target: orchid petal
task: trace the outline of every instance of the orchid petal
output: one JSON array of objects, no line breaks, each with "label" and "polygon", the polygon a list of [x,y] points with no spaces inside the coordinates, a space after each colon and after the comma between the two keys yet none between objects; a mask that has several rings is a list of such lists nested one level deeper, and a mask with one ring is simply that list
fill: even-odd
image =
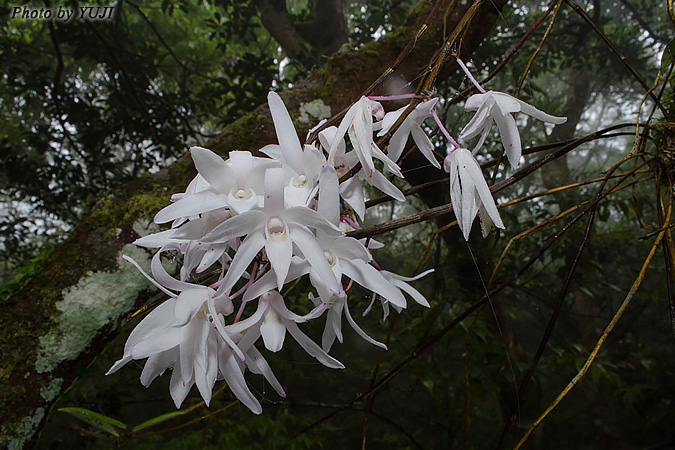
[{"label": "orchid petal", "polygon": [[176,299],[169,299],[158,306],[147,315],[132,331],[125,344],[124,351],[125,356],[130,354],[131,349],[139,342],[150,335],[175,324],[174,311]]},{"label": "orchid petal", "polygon": [[324,351],[319,346],[300,330],[297,324],[291,321],[284,320],[284,323],[288,331],[292,336],[309,355],[313,357],[326,366],[330,368],[336,368],[340,369],[344,368],[344,365],[334,358],[329,355]]},{"label": "orchid petal", "polygon": [[421,152],[432,165],[439,169],[442,167],[434,155],[433,151],[435,147],[431,141],[426,133],[418,126],[412,128],[411,133],[415,143],[417,144],[418,148]]},{"label": "orchid petal", "polygon": [[522,112],[531,116],[539,120],[544,122],[558,125],[566,122],[568,117],[563,117],[550,115],[526,103],[519,100],[521,111]]},{"label": "orchid petal", "polygon": [[216,227],[211,231],[202,237],[201,242],[214,243],[224,243],[236,237],[244,236],[252,231],[260,228],[265,222],[267,217],[264,212],[257,210],[251,210],[230,218]]},{"label": "orchid petal", "polygon": [[271,291],[266,294],[265,295],[269,298],[270,304],[277,312],[282,317],[297,323],[302,323],[320,316],[326,308],[321,304],[305,315],[301,316],[294,313],[287,308],[282,297],[278,292]]},{"label": "orchid petal", "polygon": [[185,240],[173,239],[172,236],[176,231],[175,229],[171,229],[144,236],[134,241],[133,244],[141,247],[152,248],[158,248],[163,246],[169,243],[177,243],[186,242]]},{"label": "orchid petal", "polygon": [[161,253],[166,250],[171,249],[169,245],[159,250],[153,257],[151,264],[151,270],[154,277],[160,284],[172,290],[181,291],[195,288],[199,286],[182,281],[177,280],[168,274],[161,262]]},{"label": "orchid petal", "polygon": [[242,371],[237,362],[231,353],[225,349],[223,349],[218,360],[219,368],[222,375],[236,398],[240,401],[255,414],[262,414],[262,407],[257,399],[253,395],[248,388]]},{"label": "orchid petal", "polygon": [[198,346],[204,325],[197,320],[195,320],[180,328],[180,342],[179,346],[180,352],[179,363],[180,361],[181,376],[184,383],[194,378],[194,368],[196,351]]},{"label": "orchid petal", "polygon": [[[278,287],[278,285],[274,271],[269,271],[252,284],[246,291],[241,301],[247,302],[260,296],[266,292],[274,289]],[[293,255],[285,281],[286,282],[290,282],[308,273],[309,273],[310,267],[308,262],[296,256]]]},{"label": "orchid petal", "polygon": [[158,330],[147,336],[136,344],[130,349],[129,356],[136,360],[146,358],[153,354],[169,350],[181,344],[180,328],[174,327],[167,327]]},{"label": "orchid petal", "polygon": [[[411,128],[405,121],[394,133],[389,140],[389,144],[387,150],[387,154],[391,160],[395,162],[399,160],[402,154],[406,144]],[[378,136],[385,134],[381,132]],[[405,107],[401,109],[405,109]],[[385,119],[387,118],[385,115]],[[383,127],[384,130],[384,124]]]},{"label": "orchid petal", "polygon": [[[490,129],[491,123],[490,116],[491,110],[494,105],[494,99],[488,98],[486,101],[467,124],[460,133],[459,138],[461,140],[466,140],[471,139],[486,129]],[[472,111],[466,105],[465,106],[466,111]],[[484,94],[476,94],[480,96]]]},{"label": "orchid petal", "polygon": [[248,352],[249,357],[247,361],[247,365],[252,372],[262,374],[279,395],[284,398],[286,397],[286,393],[272,371],[269,365],[258,350],[254,347],[251,347]]},{"label": "orchid petal", "polygon": [[509,115],[513,113],[521,111],[521,106],[525,103],[507,94],[500,92],[490,91],[487,93],[493,97],[497,106],[503,115]]},{"label": "orchid petal", "polygon": [[392,183],[381,173],[375,170],[370,177],[366,179],[371,185],[377,188],[384,193],[397,200],[403,202],[407,201],[405,195]]},{"label": "orchid petal", "polygon": [[146,362],[142,371],[140,378],[140,382],[144,387],[148,387],[155,378],[160,375],[178,359],[178,349],[175,348],[168,351],[163,352],[151,355]]},{"label": "orchid petal", "polygon": [[277,278],[277,286],[280,291],[285,283],[293,253],[291,238],[287,235],[281,238],[270,236],[268,232],[265,244],[265,248],[268,258]]},{"label": "orchid petal", "polygon": [[176,407],[178,410],[187,396],[191,388],[194,383],[192,380],[186,383],[182,380],[180,368],[175,366],[171,376],[170,385],[170,393]]},{"label": "orchid petal", "polygon": [[522,151],[520,136],[514,118],[510,115],[503,116],[498,114],[494,115],[494,120],[500,132],[502,143],[505,149],[507,157],[512,167],[518,167]]},{"label": "orchid petal", "polygon": [[[230,151],[228,161],[231,172],[227,175],[233,175],[236,182],[236,187],[239,189],[244,189],[247,185],[247,181],[249,174],[254,169],[254,162],[251,152],[245,151]],[[231,183],[229,183],[231,188],[232,188]]]},{"label": "orchid petal", "polygon": [[196,273],[200,273],[207,269],[223,256],[223,253],[227,250],[228,246],[227,244],[214,244],[209,247],[205,253],[200,263],[196,269]]},{"label": "orchid petal", "polygon": [[154,222],[159,224],[168,222],[178,218],[192,216],[227,206],[227,196],[210,190],[197,193],[187,196],[164,208],[157,213],[154,218]]},{"label": "orchid petal", "polygon": [[228,192],[232,187],[233,174],[232,169],[230,169],[222,158],[211,150],[200,147],[192,147],[190,150],[192,158],[196,168],[201,176],[217,191],[223,193]]},{"label": "orchid petal", "polygon": [[204,288],[195,288],[197,289],[184,290],[176,299],[174,313],[178,326],[184,326],[195,316],[210,294],[214,292],[212,289]]},{"label": "orchid petal", "polygon": [[268,156],[272,159],[287,164],[284,157],[284,153],[281,145],[275,144],[269,144],[260,149],[260,152]]},{"label": "orchid petal", "polygon": [[466,100],[465,105],[465,111],[475,111],[485,104],[488,100],[492,98],[490,93],[482,93],[478,94],[474,94]]},{"label": "orchid petal", "polygon": [[[265,313],[269,306],[269,301],[261,297],[258,303],[258,306],[254,314],[247,318],[236,323],[226,326],[225,329],[230,333],[239,333],[246,332],[241,342],[245,339],[249,333],[252,333],[257,324],[262,321]],[[242,351],[247,351],[246,346],[242,344]]]},{"label": "orchid petal", "polygon": [[472,164],[467,164],[467,169],[470,175],[473,179],[475,183],[475,188],[486,211],[497,227],[504,229],[504,225],[501,219],[493,198],[486,181],[483,177],[480,167],[473,157],[471,155]]},{"label": "orchid petal", "polygon": [[264,316],[263,322],[260,327],[260,331],[266,348],[274,353],[282,349],[287,327],[282,322],[282,318],[274,308],[268,308]]},{"label": "orchid petal", "polygon": [[326,218],[316,211],[306,207],[298,206],[286,209],[281,215],[285,222],[300,224],[306,227],[320,229],[330,236],[334,237],[341,236],[344,234],[341,229],[337,226],[337,221],[334,223],[329,222]]},{"label": "orchid petal", "polygon": [[363,220],[365,213],[365,200],[360,180],[356,177],[352,177],[339,185],[340,193],[341,196],[350,207],[354,210],[361,220]]},{"label": "orchid petal", "polygon": [[320,277],[327,285],[329,289],[336,293],[340,292],[340,287],[319,243],[312,233],[306,227],[294,224],[289,227],[289,232],[294,243],[296,244],[312,267],[316,270]]},{"label": "orchid petal", "polygon": [[248,235],[236,252],[234,257],[219,289],[219,292],[229,292],[243,274],[248,266],[261,249],[264,247],[266,240],[264,230],[259,229]]},{"label": "orchid petal", "polygon": [[284,209],[284,170],[281,168],[271,168],[266,170],[265,175],[265,198],[264,207],[265,213],[269,216],[279,216]]},{"label": "orchid petal", "polygon": [[386,168],[391,172],[398,177],[403,178],[403,176],[398,165],[384,153],[377,146],[374,142],[371,142],[371,149],[372,155],[381,161],[385,163]]},{"label": "orchid petal", "polygon": [[361,242],[351,237],[344,236],[335,239],[331,248],[340,258],[349,260],[360,259],[369,262],[372,258],[368,251]]},{"label": "orchid petal", "polygon": [[372,158],[371,151],[372,137],[372,133],[368,134],[364,128],[360,126],[351,126],[348,130],[349,137],[353,145],[353,148],[363,166],[363,170],[370,174],[375,170],[374,164]]},{"label": "orchid petal", "polygon": [[386,280],[378,270],[366,263],[360,260],[342,260],[343,274],[353,280],[362,286],[380,295],[396,306],[406,308],[406,301],[399,289]]},{"label": "orchid petal", "polygon": [[333,167],[329,165],[325,165],[321,172],[319,179],[319,196],[317,206],[317,212],[327,220],[331,224],[336,225],[339,223],[340,205],[340,188],[337,173]]},{"label": "orchid petal", "polygon": [[282,99],[275,92],[270,91],[268,95],[268,102],[270,109],[279,143],[283,150],[286,162],[299,174],[303,174],[302,153],[302,148],[297,134],[291,118]]},{"label": "orchid petal", "polygon": [[347,302],[345,300],[344,305],[344,311],[348,322],[357,334],[365,340],[370,343],[387,351],[387,347],[385,344],[375,340],[365,333],[358,325],[354,320],[350,314]]},{"label": "orchid petal", "polygon": [[140,271],[143,276],[144,276],[153,284],[163,292],[173,298],[177,297],[177,295],[170,291],[160,284],[146,273],[143,269],[137,262],[127,255],[122,254],[123,259],[131,263]]}]

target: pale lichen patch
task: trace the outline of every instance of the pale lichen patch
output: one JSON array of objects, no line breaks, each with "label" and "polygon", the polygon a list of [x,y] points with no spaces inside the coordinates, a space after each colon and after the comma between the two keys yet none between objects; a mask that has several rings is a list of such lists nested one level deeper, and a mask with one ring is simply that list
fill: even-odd
[{"label": "pale lichen patch", "polygon": [[55,378],[50,381],[49,385],[46,386],[41,389],[40,392],[41,397],[47,402],[50,402],[56,398],[60,392],[63,381],[63,378]]},{"label": "pale lichen patch", "polygon": [[312,122],[331,117],[331,110],[330,106],[326,105],[320,98],[311,102],[301,104],[299,109],[300,113],[298,120],[303,123],[309,124]]},{"label": "pale lichen patch", "polygon": [[[54,319],[55,324],[49,332],[39,338],[40,347],[36,361],[36,370],[40,373],[48,372],[64,361],[74,359],[87,347],[100,328],[117,318],[131,308],[140,291],[151,286],[143,275],[131,264],[124,261],[119,254],[119,269],[114,272],[89,272],[75,285],[63,291],[63,300],[56,303],[56,309],[61,312]],[[144,270],[149,271],[150,257],[146,251],[131,244],[124,246],[123,253],[129,256],[139,263]],[[133,226],[137,232],[142,231],[147,234],[149,228],[147,222]]]},{"label": "pale lichen patch", "polygon": [[2,433],[0,436],[0,443],[6,445],[7,450],[18,450],[22,449],[27,440],[34,434],[35,429],[40,423],[44,417],[45,413],[45,409],[39,406],[32,415],[25,417],[20,421],[18,423],[5,425],[2,426]]}]

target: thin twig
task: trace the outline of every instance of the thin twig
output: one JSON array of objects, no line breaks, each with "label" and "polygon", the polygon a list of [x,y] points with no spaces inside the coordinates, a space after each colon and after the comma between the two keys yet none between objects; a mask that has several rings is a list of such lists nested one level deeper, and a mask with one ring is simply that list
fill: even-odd
[{"label": "thin twig", "polygon": [[[527,440],[532,433],[538,426],[557,406],[562,400],[581,380],[586,374],[606,340],[626,310],[644,279],[647,270],[651,261],[663,238],[666,233],[666,228],[659,235],[653,245],[638,275],[625,299],[610,322],[607,326],[581,369],[557,397],[530,427],[525,434],[514,448],[514,450],[518,450]],[[667,215],[665,221],[666,226],[669,224],[671,216],[673,203],[672,191]]]},{"label": "thin twig", "polygon": [[[500,191],[522,179],[534,172],[544,165],[562,156],[577,147],[585,143],[593,140],[607,132],[613,131],[614,127],[610,127],[605,129],[585,136],[575,140],[555,151],[547,155],[517,171],[512,176],[497,183],[491,186],[490,189],[493,194]],[[380,224],[358,230],[351,231],[348,236],[356,238],[370,237],[434,218],[450,213],[453,209],[451,203],[447,203],[415,214]]]},{"label": "thin twig", "polygon": [[612,51],[620,60],[633,76],[650,95],[665,117],[669,117],[668,111],[662,106],[658,98],[652,93],[650,89],[642,78],[632,66],[627,59],[609,39],[601,29],[599,28],[582,8],[571,0],[565,0],[579,15],[601,38],[609,47]]},{"label": "thin twig", "polygon": [[[530,381],[547,345],[569,289],[583,252],[590,238],[591,231],[595,220],[597,208],[597,203],[590,211],[589,218],[584,236],[567,275],[542,338],[531,362],[522,379],[517,392],[517,398],[521,398],[524,394],[527,387]],[[511,425],[516,417],[516,409],[512,407],[512,411],[504,426],[497,448],[501,448]],[[612,175],[611,171],[605,177],[601,185],[598,190],[596,197],[600,196],[602,191]]]},{"label": "thin twig", "polygon": [[527,271],[557,240],[598,203],[612,193],[614,188],[621,185],[629,175],[619,180],[612,189],[595,198],[591,205],[581,212],[553,236],[547,243],[543,245],[537,253],[528,259],[518,271],[508,280],[498,287],[482,296],[481,299],[465,309],[430,339],[423,343],[404,360],[399,363],[379,380],[374,386],[351,401],[299,431],[292,436],[291,441],[313,428],[329,420],[340,413],[351,408],[373,394],[397,375],[405,367],[417,359],[428,349],[434,345],[451,330],[469,316],[479,309],[490,299],[510,285]]}]

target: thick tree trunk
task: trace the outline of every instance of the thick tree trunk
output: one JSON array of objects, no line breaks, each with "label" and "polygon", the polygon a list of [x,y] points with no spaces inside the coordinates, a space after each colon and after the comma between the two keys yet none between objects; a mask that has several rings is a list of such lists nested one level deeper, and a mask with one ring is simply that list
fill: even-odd
[{"label": "thick tree trunk", "polygon": [[[68,240],[54,250],[42,269],[22,292],[0,305],[0,380],[4,388],[0,391],[0,445],[10,448],[27,447],[43,423],[49,409],[61,390],[67,388],[77,376],[78,367],[86,366],[101,349],[117,334],[127,318],[153,295],[150,285],[135,268],[120,258],[127,253],[147,269],[151,255],[131,244],[139,236],[153,231],[152,218],[157,210],[167,204],[172,193],[182,191],[196,172],[188,155],[155,177],[144,177],[98,200],[84,216]],[[334,55],[325,67],[294,87],[293,91],[282,94],[289,110],[294,116],[302,103],[323,102],[334,114],[357,100],[365,88],[391,65],[405,45],[415,34],[434,3],[423,0],[410,17],[406,26],[358,50]],[[265,104],[227,127],[209,147],[222,155],[233,149],[256,149],[277,141],[269,113]],[[421,37],[398,71],[405,79],[412,79],[426,68],[435,53],[444,43],[444,30],[452,30],[470,5],[450,1],[453,11],[441,9],[425,35]],[[463,38],[463,46],[469,54],[491,30],[505,0],[497,0],[483,4]]]}]

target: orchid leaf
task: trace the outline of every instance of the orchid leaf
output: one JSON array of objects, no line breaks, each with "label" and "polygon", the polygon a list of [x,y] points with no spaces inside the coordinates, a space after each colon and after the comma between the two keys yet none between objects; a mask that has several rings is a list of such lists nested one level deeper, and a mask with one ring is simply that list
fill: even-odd
[{"label": "orchid leaf", "polygon": [[675,59],[675,38],[673,38],[666,47],[663,53],[661,60],[661,67],[660,69],[662,74],[666,74],[668,72],[669,68]]},{"label": "orchid leaf", "polygon": [[65,408],[59,408],[58,411],[67,413],[100,430],[108,433],[119,438],[121,432],[117,429],[127,430],[127,426],[123,423],[115,419],[106,416],[97,412],[92,411],[85,408],[77,407],[69,407]]},{"label": "orchid leaf", "polygon": [[157,425],[172,419],[176,417],[181,416],[187,414],[191,410],[178,410],[163,414],[148,420],[132,428],[132,432],[134,433]]}]

